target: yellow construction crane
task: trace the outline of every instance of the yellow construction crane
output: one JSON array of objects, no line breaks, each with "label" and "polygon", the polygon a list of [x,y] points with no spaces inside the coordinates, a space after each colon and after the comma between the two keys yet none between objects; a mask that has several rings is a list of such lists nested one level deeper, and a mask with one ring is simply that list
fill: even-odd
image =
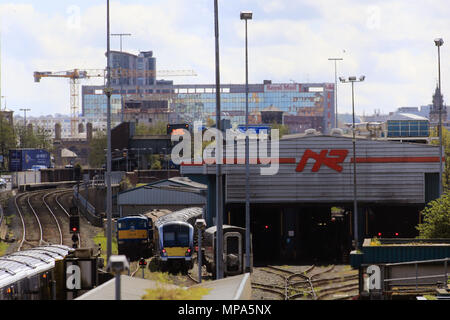
[{"label": "yellow construction crane", "polygon": [[87,79],[95,77],[105,77],[105,70],[99,69],[87,69],[85,70],[76,69],[72,70],[59,72],[34,72],[34,82],[40,82],[41,78],[45,77],[54,78],[66,78],[70,80],[70,92],[71,124],[71,137],[75,137],[77,132],[78,120],[79,98],[79,79]]},{"label": "yellow construction crane", "polygon": [[[107,73],[105,69],[87,69],[81,70],[79,69],[69,70],[70,71],[52,72],[48,71],[44,72],[34,72],[34,82],[40,82],[41,78],[47,77],[50,78],[66,78],[70,80],[70,92],[71,124],[71,137],[75,137],[77,132],[79,103],[79,80],[97,77],[106,78]],[[171,77],[174,76],[198,76],[193,70],[159,70],[155,72],[154,70],[137,70],[118,68],[111,69],[111,78],[136,77],[161,76]]]}]

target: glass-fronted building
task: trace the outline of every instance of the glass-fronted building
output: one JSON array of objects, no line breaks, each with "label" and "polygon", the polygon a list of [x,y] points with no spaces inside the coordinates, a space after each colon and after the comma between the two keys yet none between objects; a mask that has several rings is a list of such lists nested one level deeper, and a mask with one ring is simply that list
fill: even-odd
[{"label": "glass-fronted building", "polygon": [[[335,121],[334,104],[334,83],[272,83],[266,80],[261,84],[249,84],[249,124],[263,124],[264,114],[275,110],[282,113],[282,122],[289,127],[290,132],[303,132],[307,129],[313,128],[324,133],[329,133]],[[207,124],[209,118],[215,122],[216,116],[216,102],[215,85],[176,85],[157,82],[156,86],[124,86],[114,89],[111,102],[112,117],[113,121],[119,121],[122,107],[121,98],[125,101],[130,100],[155,101],[167,101],[167,108],[158,111],[162,113],[168,113],[169,123],[186,123],[190,124],[200,120]],[[229,84],[221,86],[221,118],[229,120],[232,125],[238,125],[245,124],[245,107],[246,103],[245,84]],[[106,98],[100,86],[83,86],[82,95],[82,104],[83,116],[87,117],[106,118]]]},{"label": "glass-fronted building", "polygon": [[408,137],[429,137],[429,126],[430,122],[427,118],[423,117],[413,114],[402,113],[398,113],[390,117],[387,121],[387,138]]}]

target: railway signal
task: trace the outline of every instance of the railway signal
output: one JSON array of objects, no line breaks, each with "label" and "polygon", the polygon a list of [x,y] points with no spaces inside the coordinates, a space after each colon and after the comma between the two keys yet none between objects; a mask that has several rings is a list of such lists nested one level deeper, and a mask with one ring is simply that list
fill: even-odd
[{"label": "railway signal", "polygon": [[77,207],[71,207],[69,211],[70,214],[69,219],[69,232],[72,234],[73,248],[77,248],[78,246],[78,242],[79,238],[78,236],[80,232],[80,218]]},{"label": "railway signal", "polygon": [[145,274],[144,274],[146,266],[147,266],[147,261],[143,258],[142,257],[139,261],[139,265],[142,270],[142,276],[143,280],[145,278]]},{"label": "railway signal", "polygon": [[73,215],[75,216],[70,216],[69,226],[70,230],[70,233],[77,234],[79,233],[79,224],[80,226],[79,219],[79,215]]}]

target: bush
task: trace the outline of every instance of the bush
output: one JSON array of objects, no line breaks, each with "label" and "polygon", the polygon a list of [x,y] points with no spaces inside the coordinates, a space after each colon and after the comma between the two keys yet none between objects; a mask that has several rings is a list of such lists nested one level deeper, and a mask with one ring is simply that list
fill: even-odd
[{"label": "bush", "polygon": [[172,281],[170,281],[168,273],[155,272],[157,273],[153,273],[151,278],[157,282],[156,288],[152,289],[146,289],[146,294],[141,298],[144,300],[200,300],[204,295],[208,294],[211,289],[207,288],[197,287],[184,288],[180,287],[174,288],[168,286],[172,284]]},{"label": "bush", "polygon": [[423,218],[423,223],[419,224],[416,228],[419,232],[419,238],[450,238],[450,197],[448,194],[444,194],[439,198],[430,202],[427,206],[422,212]]}]

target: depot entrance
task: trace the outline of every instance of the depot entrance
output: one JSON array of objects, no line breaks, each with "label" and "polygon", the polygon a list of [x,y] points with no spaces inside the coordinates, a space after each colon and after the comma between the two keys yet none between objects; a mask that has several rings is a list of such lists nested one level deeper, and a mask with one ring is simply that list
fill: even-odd
[{"label": "depot entrance", "polygon": [[[347,211],[338,208],[333,210],[331,206],[316,206],[302,207],[294,205],[264,205],[259,204],[251,206],[251,227],[254,265],[278,262],[301,263],[313,262],[334,263],[345,261],[351,246],[350,215]],[[228,207],[228,223],[245,227],[245,206],[235,205]]]}]

